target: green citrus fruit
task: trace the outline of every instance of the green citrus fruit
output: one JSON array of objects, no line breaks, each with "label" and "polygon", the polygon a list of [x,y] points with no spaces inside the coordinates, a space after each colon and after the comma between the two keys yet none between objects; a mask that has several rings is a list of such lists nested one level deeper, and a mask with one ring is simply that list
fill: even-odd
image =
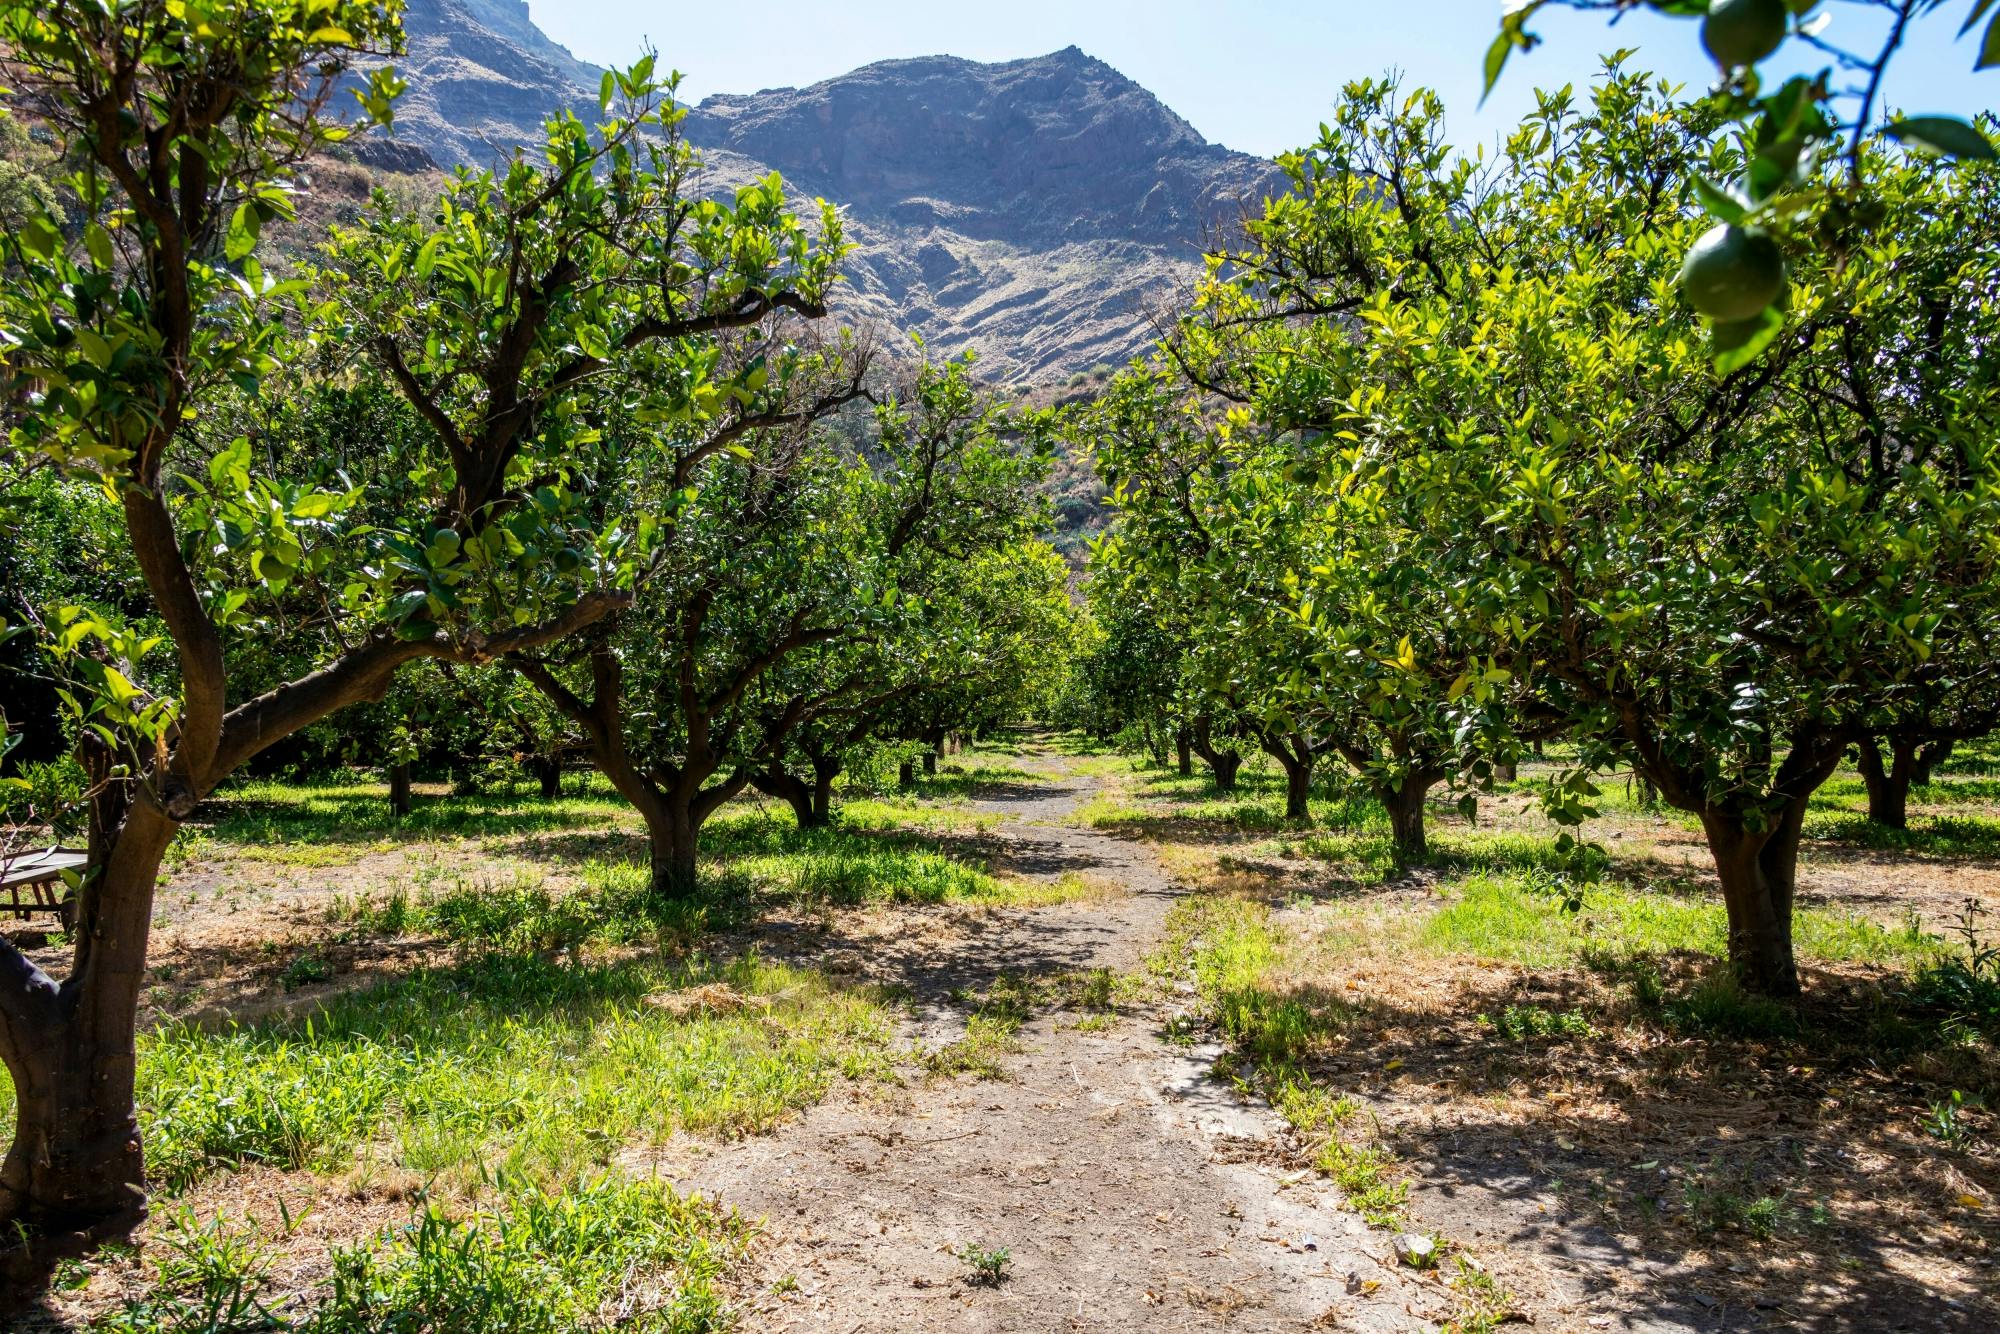
[{"label": "green citrus fruit", "polygon": [[1779,245],[1766,233],[1726,224],[1714,227],[1697,240],[1686,255],[1680,276],[1680,285],[1689,302],[1704,315],[1719,321],[1740,321],[1752,318],[1782,296],[1786,285],[1785,263]]},{"label": "green citrus fruit", "polygon": [[1704,47],[1723,70],[1755,65],[1776,50],[1786,36],[1788,11],[1784,0],[1713,0],[1702,24],[1701,35]]}]

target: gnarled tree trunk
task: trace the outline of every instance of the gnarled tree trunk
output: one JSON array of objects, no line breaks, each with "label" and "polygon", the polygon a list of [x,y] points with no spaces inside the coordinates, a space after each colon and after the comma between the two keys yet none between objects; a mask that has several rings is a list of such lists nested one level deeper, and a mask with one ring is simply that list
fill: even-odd
[{"label": "gnarled tree trunk", "polygon": [[1192,741],[1190,730],[1184,725],[1177,728],[1175,734],[1176,763],[1179,774],[1184,777],[1192,776]]},{"label": "gnarled tree trunk", "polygon": [[1935,768],[1953,755],[1956,742],[1948,738],[1923,746],[1916,752],[1912,773],[1912,782],[1917,785],[1928,785],[1933,781]]},{"label": "gnarled tree trunk", "polygon": [[1310,789],[1315,757],[1314,743],[1302,733],[1282,734],[1267,730],[1258,732],[1259,745],[1278,761],[1286,774],[1286,815],[1288,819],[1301,820],[1308,818]]},{"label": "gnarled tree trunk", "polygon": [[836,759],[813,759],[811,763],[813,777],[810,783],[775,764],[752,780],[755,786],[768,795],[786,801],[793,811],[797,826],[802,829],[822,828],[829,826],[832,784],[841,767]]},{"label": "gnarled tree trunk", "polygon": [[1402,860],[1418,860],[1428,855],[1425,807],[1429,791],[1444,777],[1443,773],[1434,770],[1412,769],[1406,773],[1398,786],[1378,786],[1377,794],[1389,815],[1393,844],[1397,857]]},{"label": "gnarled tree trunk", "polygon": [[1215,788],[1219,792],[1231,792],[1235,790],[1238,774],[1242,761],[1241,753],[1233,748],[1218,748],[1213,743],[1211,722],[1205,718],[1197,721],[1191,732],[1191,744],[1193,749],[1211,769]]},{"label": "gnarled tree trunk", "polygon": [[[7,957],[6,1041],[0,1045],[17,1097],[15,1138],[0,1166],[0,1218],[34,1232],[40,1244],[15,1259],[30,1271],[63,1254],[124,1233],[146,1217],[144,1163],[135,1110],[136,1030],[158,866],[180,823],[149,796],[132,802],[121,829],[103,839],[107,851],[82,899],[75,970],[61,988],[18,954]],[[10,1282],[36,1279],[26,1272],[5,1275]]]},{"label": "gnarled tree trunk", "polygon": [[1891,757],[1889,765],[1884,765],[1877,739],[1867,738],[1857,745],[1857,764],[1866,788],[1869,819],[1875,823],[1898,829],[1907,827],[1908,792],[1917,771],[1917,748],[1916,743],[1889,739]]},{"label": "gnarled tree trunk", "polygon": [[1728,954],[1733,971],[1746,990],[1772,997],[1794,997],[1801,989],[1793,950],[1792,925],[1798,851],[1806,802],[1799,800],[1786,809],[1772,829],[1752,831],[1742,819],[1714,809],[1701,812],[1703,827],[1717,867],[1728,918]]}]

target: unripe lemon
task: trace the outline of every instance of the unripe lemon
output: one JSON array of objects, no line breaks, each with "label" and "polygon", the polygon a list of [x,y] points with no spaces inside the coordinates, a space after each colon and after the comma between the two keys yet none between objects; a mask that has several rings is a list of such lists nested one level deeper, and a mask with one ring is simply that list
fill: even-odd
[{"label": "unripe lemon", "polygon": [[1776,242],[1766,233],[1724,223],[1706,232],[1688,251],[1680,275],[1680,287],[1691,304],[1704,315],[1725,322],[1747,320],[1764,310],[1784,292],[1786,283],[1785,260]]},{"label": "unripe lemon", "polygon": [[1783,0],[1713,0],[1702,24],[1701,35],[1704,47],[1723,70],[1755,65],[1776,50],[1785,37],[1787,28],[1787,8]]}]

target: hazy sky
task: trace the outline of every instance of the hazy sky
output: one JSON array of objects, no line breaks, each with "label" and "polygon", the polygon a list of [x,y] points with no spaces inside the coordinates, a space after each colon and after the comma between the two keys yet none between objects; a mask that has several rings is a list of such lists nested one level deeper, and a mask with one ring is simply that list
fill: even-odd
[{"label": "hazy sky", "polygon": [[[1147,87],[1213,141],[1266,156],[1309,141],[1345,81],[1394,69],[1444,95],[1456,143],[1488,142],[1532,105],[1532,88],[1589,80],[1603,51],[1637,46],[1645,66],[1699,88],[1713,77],[1698,44],[1695,24],[1641,13],[1608,28],[1603,16],[1550,11],[1532,26],[1547,39],[1542,48],[1515,57],[1487,106],[1478,109],[1481,58],[1495,30],[1499,0],[858,0],[662,3],[658,0],[528,0],[536,23],[581,58],[599,64],[628,62],[650,39],[666,64],[684,71],[683,97],[805,85],[880,59],[944,53],[986,61],[1024,58],[1075,44]],[[1976,35],[1953,40],[1973,0],[1958,0],[1922,24],[1888,82],[1888,101],[1909,110],[1966,114],[2000,104],[2000,69],[1973,75]],[[1879,17],[1860,4],[1834,2],[1827,40],[1880,33]]]}]

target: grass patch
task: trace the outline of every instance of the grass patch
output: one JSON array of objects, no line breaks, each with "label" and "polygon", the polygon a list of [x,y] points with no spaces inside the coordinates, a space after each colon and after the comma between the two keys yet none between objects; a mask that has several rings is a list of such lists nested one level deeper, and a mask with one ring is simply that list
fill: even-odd
[{"label": "grass patch", "polygon": [[183,1209],[154,1246],[152,1292],[93,1323],[104,1334],[219,1334],[223,1331],[293,1330],[308,1334],[420,1330],[427,1334],[566,1334],[614,1326],[689,1334],[729,1327],[719,1281],[748,1245],[749,1227],[700,1197],[681,1197],[663,1183],[600,1176],[570,1183],[559,1193],[534,1187],[510,1189],[495,1206],[459,1216],[427,1201],[410,1222],[357,1245],[333,1248],[328,1278],[300,1302],[270,1290],[271,1245],[250,1222],[199,1221]]},{"label": "grass patch", "polygon": [[[818,974],[748,958],[725,965],[647,961],[567,967],[533,956],[493,954],[335,1001],[309,1018],[212,1032],[185,1026],[160,1029],[141,1042],[138,1098],[150,1175],[171,1194],[221,1167],[260,1162],[294,1170],[404,1171],[443,1186],[468,1188],[481,1181],[558,1182],[600,1170],[619,1147],[686,1131],[730,1136],[766,1129],[819,1098],[835,1076],[882,1077],[889,1071],[890,1011],[874,992],[835,987]],[[706,1008],[682,1014],[649,1002],[650,998],[715,982],[764,1003],[729,1014]],[[11,1123],[12,1083],[0,1112]]]},{"label": "grass patch", "polygon": [[1942,858],[2000,856],[2000,817],[1963,813],[1945,814],[1911,811],[1907,828],[1900,829],[1871,822],[1865,814],[1840,811],[1814,811],[1808,815],[1802,836],[1810,843],[1842,843],[1875,850],[1895,851]]},{"label": "grass patch", "polygon": [[995,813],[974,811],[960,802],[921,801],[910,797],[881,796],[853,798],[840,802],[834,813],[840,828],[863,832],[889,832],[908,829],[947,830],[955,832],[983,832],[997,825],[1000,817]]},{"label": "grass patch", "polygon": [[585,792],[545,800],[531,784],[496,788],[474,795],[416,795],[409,816],[395,817],[387,802],[387,784],[361,781],[297,783],[258,779],[232,784],[212,798],[204,811],[208,819],[195,830],[223,850],[257,849],[252,855],[268,860],[283,856],[327,856],[331,853],[305,851],[300,845],[336,845],[374,842],[388,837],[479,838],[604,827],[633,817],[630,809],[599,776],[590,775]]},{"label": "grass patch", "polygon": [[[1450,902],[1421,921],[1411,942],[1432,954],[1464,956],[1541,968],[1574,965],[1589,950],[1602,954],[1647,955],[1688,951],[1718,957],[1727,951],[1727,913],[1717,897],[1697,892],[1678,894],[1600,882],[1581,885],[1584,907],[1577,914],[1565,911],[1559,896],[1573,888],[1529,875],[1476,874],[1452,887]],[[1914,926],[1891,930],[1856,915],[1806,907],[1794,916],[1795,946],[1803,958],[1832,962],[1865,962],[1902,968],[1935,960],[1946,949],[1939,939]]]}]

